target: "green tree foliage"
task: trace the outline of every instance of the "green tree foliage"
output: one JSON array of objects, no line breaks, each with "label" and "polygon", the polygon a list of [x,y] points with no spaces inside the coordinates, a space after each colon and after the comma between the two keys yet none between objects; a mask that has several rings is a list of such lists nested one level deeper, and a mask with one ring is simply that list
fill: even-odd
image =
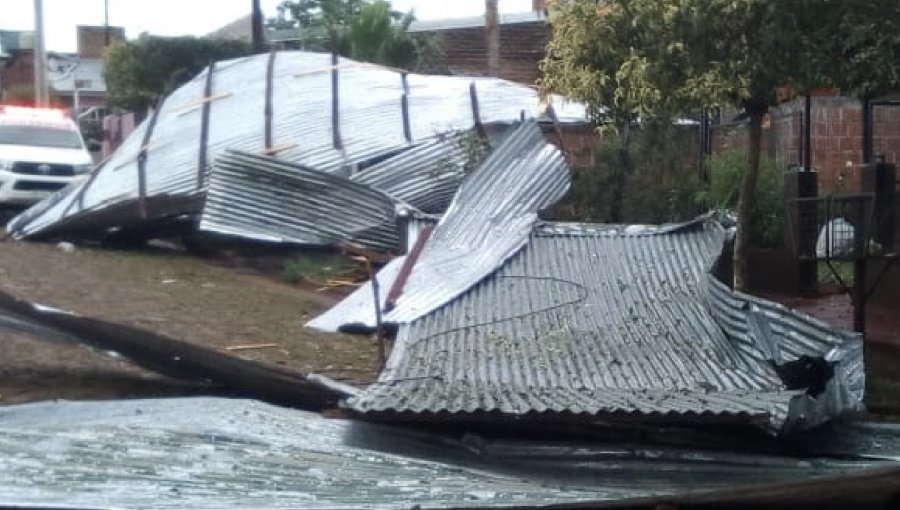
[{"label": "green tree foliage", "polygon": [[[595,120],[621,126],[639,116],[666,116],[706,106],[730,105],[743,109],[749,117],[748,167],[743,175],[737,210],[742,223],[752,222],[760,158],[762,121],[771,106],[777,103],[779,89],[789,84],[799,94],[814,87],[832,86],[846,90],[890,88],[899,84],[896,67],[900,53],[900,2],[893,0],[675,0],[568,0],[556,2],[550,14],[555,33],[542,66],[544,87],[589,103]],[[739,228],[735,249],[735,286],[746,288],[749,229]]]},{"label": "green tree foliage", "polygon": [[160,98],[194,77],[211,62],[247,55],[252,52],[252,48],[243,41],[187,37],[162,37],[143,34],[136,40],[114,45],[107,49],[104,58],[104,78],[106,82],[109,105],[140,113],[144,112]]},{"label": "green tree foliage", "polygon": [[[772,158],[761,158],[753,214],[749,228],[750,236],[754,246],[766,248],[778,248],[784,245],[785,210],[784,203],[784,183],[783,172]],[[708,174],[708,183],[693,197],[703,210],[718,209],[734,210],[738,206],[742,177],[747,171],[748,162],[745,153],[741,150],[732,149],[709,157],[705,167]]]},{"label": "green tree foliage", "polygon": [[316,51],[335,51],[339,54],[353,59],[413,70],[419,70],[430,66],[439,50],[433,37],[422,34],[412,34],[407,31],[414,18],[413,14],[392,10],[390,2],[382,0],[301,0],[283,2],[279,7],[279,15],[266,23],[271,27],[300,29],[304,49]]}]

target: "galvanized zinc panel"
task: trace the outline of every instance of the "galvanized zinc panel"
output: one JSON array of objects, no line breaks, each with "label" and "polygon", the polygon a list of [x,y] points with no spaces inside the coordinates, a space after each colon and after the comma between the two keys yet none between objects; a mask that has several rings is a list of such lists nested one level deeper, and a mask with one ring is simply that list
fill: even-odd
[{"label": "galvanized zinc panel", "polygon": [[[403,289],[395,307],[385,314],[385,322],[405,323],[423,316],[448,302],[494,271],[505,260],[512,256],[527,242],[538,211],[558,201],[567,190],[570,182],[567,165],[561,153],[545,141],[536,123],[527,121],[513,131],[463,183],[445,215],[441,219],[418,259],[407,281],[401,283]],[[376,318],[371,284],[367,283],[338,305],[307,324],[313,328],[332,332],[350,325],[374,327]],[[380,307],[386,307],[387,290],[392,287],[407,258],[401,257],[391,262],[376,275],[382,292]]]},{"label": "galvanized zinc panel", "polygon": [[[540,118],[543,110],[537,90],[497,79],[406,74],[406,87],[401,72],[341,58],[336,68],[331,65],[331,55],[296,51],[276,52],[273,62],[272,109],[272,144],[280,159],[330,173],[350,174],[353,166],[398,153],[438,134],[470,130],[475,124],[469,85],[475,85],[481,123],[513,123],[521,117]],[[266,78],[270,55],[257,55],[218,63],[172,93],[161,105],[152,134],[144,145],[148,122],[144,121],[92,178],[69,193],[56,194],[10,222],[7,230],[17,238],[51,234],[83,226],[99,230],[188,214],[195,214],[202,206],[209,167],[201,168],[200,146],[203,104],[209,103],[207,165],[227,149],[258,153],[266,148]],[[336,69],[339,76],[338,95],[341,148],[333,145],[331,71]],[[146,187],[147,219],[139,215],[138,159],[146,155]],[[563,122],[586,120],[583,106],[557,107]],[[410,141],[405,137],[402,100],[407,95]],[[207,74],[213,73],[211,96],[205,97]],[[105,213],[115,207],[116,214]]]},{"label": "galvanized zinc panel", "polygon": [[824,394],[814,399],[800,390],[788,390],[763,351],[762,340],[747,332],[747,297],[735,294],[720,284],[714,288],[721,294],[708,298],[734,317],[730,326],[723,327],[707,305],[708,270],[719,255],[727,232],[715,222],[700,221],[670,229],[604,228],[587,227],[578,232],[576,225],[538,227],[525,248],[488,278],[452,302],[411,323],[401,325],[392,355],[378,382],[349,402],[355,410],[368,413],[497,413],[522,417],[536,413],[587,415],[626,415],[663,416],[675,421],[696,417],[765,424],[774,432],[816,425],[831,417],[860,407],[861,391],[844,373],[857,365],[862,352],[854,338],[755,298],[752,303],[767,310],[784,354],[779,363],[804,355],[834,358],[837,374]]},{"label": "galvanized zinc panel", "polygon": [[[235,509],[262,508],[376,508],[380,509],[496,507],[539,508],[558,503],[581,503],[581,507],[646,507],[648,501],[625,502],[634,498],[657,498],[668,501],[691,494],[730,491],[780,484],[865,473],[870,469],[898,466],[872,457],[897,459],[898,427],[845,426],[792,443],[792,455],[765,454],[741,441],[726,451],[698,447],[674,448],[632,441],[560,442],[557,438],[540,441],[494,440],[468,435],[461,440],[411,430],[336,419],[246,400],[215,397],[101,402],[52,402],[0,407],[0,503],[2,507],[18,508],[163,509],[204,508]],[[712,442],[707,431],[700,443]]]},{"label": "galvanized zinc panel", "polygon": [[200,230],[209,231],[252,239],[308,245],[328,245],[346,241],[355,240],[371,248],[386,251],[398,249],[398,238],[394,217],[395,203],[390,197],[372,187],[340,177],[269,157],[231,151],[216,160],[210,179],[206,202],[200,221]]},{"label": "galvanized zinc panel", "polygon": [[367,184],[425,213],[432,214],[441,214],[447,209],[466,173],[466,167],[469,163],[462,140],[456,136],[442,136],[424,142],[397,155],[354,174],[349,178],[354,181]]}]

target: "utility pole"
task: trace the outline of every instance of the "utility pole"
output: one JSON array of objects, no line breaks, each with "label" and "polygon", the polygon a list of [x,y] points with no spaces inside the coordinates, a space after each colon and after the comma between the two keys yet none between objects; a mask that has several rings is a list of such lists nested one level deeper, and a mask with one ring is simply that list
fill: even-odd
[{"label": "utility pole", "polygon": [[34,53],[34,70],[35,78],[34,82],[35,90],[35,105],[39,107],[45,107],[49,106],[49,89],[47,73],[47,64],[44,40],[43,19],[43,9],[42,0],[34,0],[35,30]]},{"label": "utility pole", "polygon": [[109,0],[104,0],[104,28],[105,42],[104,46],[108,47],[110,43],[110,37],[109,14]]},{"label": "utility pole", "polygon": [[498,4],[498,0],[485,0],[485,24],[487,57],[487,72],[488,76],[499,77],[500,57],[499,59],[500,42]]},{"label": "utility pole", "polygon": [[262,13],[260,5],[260,0],[252,0],[252,14],[251,18],[252,30],[252,43],[254,53],[263,53],[265,50],[265,43],[263,31],[263,24]]}]

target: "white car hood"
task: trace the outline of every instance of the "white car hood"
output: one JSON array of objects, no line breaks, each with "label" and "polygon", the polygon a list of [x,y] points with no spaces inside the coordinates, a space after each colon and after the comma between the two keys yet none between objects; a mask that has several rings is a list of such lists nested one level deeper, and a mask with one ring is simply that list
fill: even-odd
[{"label": "white car hood", "polygon": [[11,161],[34,162],[57,164],[83,165],[92,164],[92,160],[90,154],[84,149],[65,148],[53,147],[43,147],[0,144],[0,160]]}]

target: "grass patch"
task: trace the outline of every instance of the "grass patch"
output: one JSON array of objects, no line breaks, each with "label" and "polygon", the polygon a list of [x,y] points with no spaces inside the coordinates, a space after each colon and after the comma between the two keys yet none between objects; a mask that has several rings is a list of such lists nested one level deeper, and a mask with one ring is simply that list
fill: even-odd
[{"label": "grass patch", "polygon": [[355,265],[353,261],[343,256],[334,254],[302,254],[285,261],[282,271],[282,278],[289,283],[298,283],[303,281],[320,284],[329,279],[344,276],[354,271]]},{"label": "grass patch", "polygon": [[867,390],[866,403],[870,412],[882,418],[886,419],[897,420],[900,416],[900,381],[896,378],[883,377],[869,375],[870,380]]},{"label": "grass patch", "polygon": [[828,285],[852,287],[854,280],[854,264],[850,262],[831,261],[831,268],[829,264],[823,261],[819,261],[817,270],[819,283]]}]

